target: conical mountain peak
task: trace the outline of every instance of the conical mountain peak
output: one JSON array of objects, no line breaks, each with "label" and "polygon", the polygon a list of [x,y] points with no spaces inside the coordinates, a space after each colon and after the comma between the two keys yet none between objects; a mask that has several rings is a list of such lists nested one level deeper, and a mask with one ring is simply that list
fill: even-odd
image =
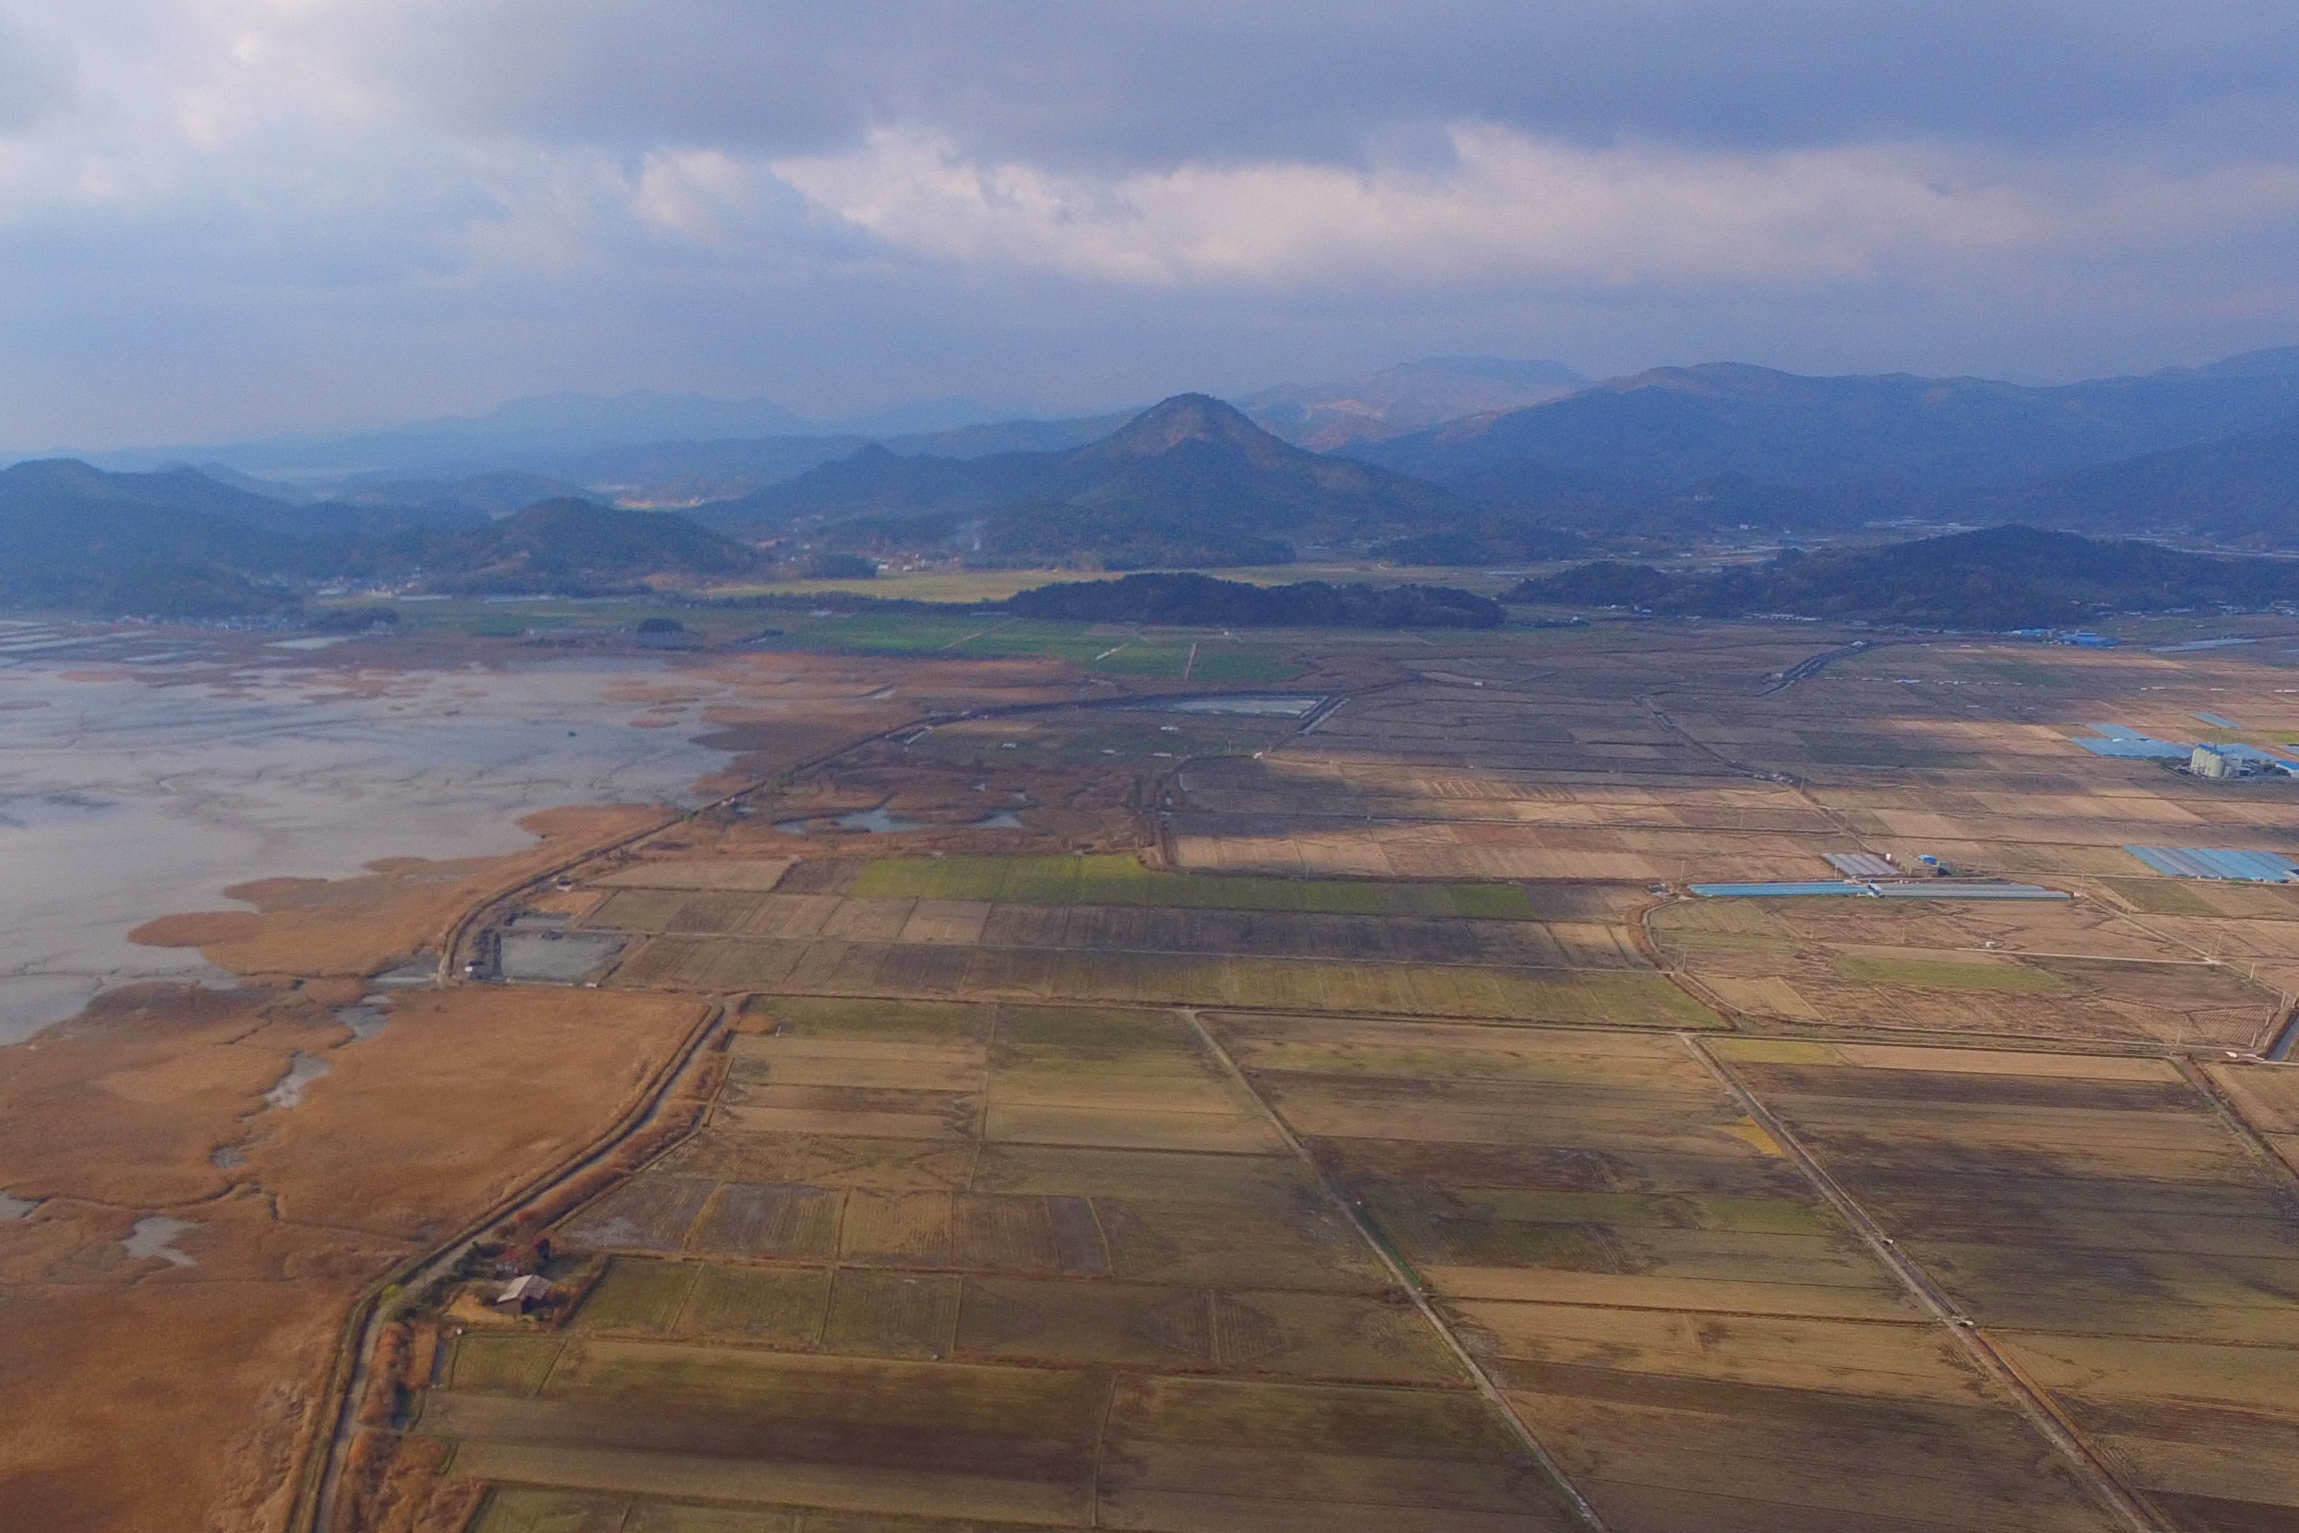
[{"label": "conical mountain peak", "polygon": [[1274,448],[1290,453],[1298,451],[1267,432],[1228,403],[1208,395],[1193,393],[1176,395],[1157,404],[1095,447],[1112,456],[1159,456],[1189,442],[1206,442],[1230,446],[1258,455]]}]

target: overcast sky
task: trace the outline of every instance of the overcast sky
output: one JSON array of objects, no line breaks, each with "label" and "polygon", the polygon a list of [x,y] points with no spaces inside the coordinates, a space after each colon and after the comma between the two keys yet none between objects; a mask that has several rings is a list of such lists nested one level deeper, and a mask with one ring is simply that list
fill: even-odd
[{"label": "overcast sky", "polygon": [[1595,375],[1727,357],[1804,370],[1975,373],[2043,381],[2180,364],[2299,339],[2299,30],[2290,1],[1938,0],[1192,0],[1126,6],[1035,0],[0,0],[0,441],[20,446],[186,440],[474,411],[524,392],[657,388],[768,396],[818,415],[949,393],[1056,410],[1345,374],[1431,353],[1555,356]]}]

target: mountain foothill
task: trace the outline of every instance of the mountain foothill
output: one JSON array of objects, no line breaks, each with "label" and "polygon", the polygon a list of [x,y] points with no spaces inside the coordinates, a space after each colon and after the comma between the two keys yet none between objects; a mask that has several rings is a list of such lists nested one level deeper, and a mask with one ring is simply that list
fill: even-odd
[{"label": "mountain foothill", "polygon": [[[593,400],[558,427],[543,402],[506,414],[524,435],[409,430],[408,441],[454,440],[455,464],[417,454],[312,489],[265,477],[253,448],[203,465],[114,472],[58,457],[0,470],[0,605],[181,619],[291,613],[309,592],[334,585],[471,594],[575,594],[711,587],[833,569],[856,575],[886,557],[1119,573],[1315,561],[1468,567],[1579,559],[1595,562],[1521,587],[1516,599],[1703,612],[1821,608],[1915,622],[2091,611],[2117,591],[2152,599],[2281,600],[2281,586],[2213,567],[2098,561],[2069,543],[1956,543],[1893,567],[1846,549],[1705,577],[1662,572],[1650,557],[1782,534],[1874,544],[1893,527],[2029,528],[2248,554],[2299,548],[2299,347],[2199,367],[2053,386],[1905,375],[1806,377],[1738,363],[1662,369],[1591,383],[1557,364],[1451,358],[1223,400],[1184,393],[1145,410],[1076,419],[965,424],[900,437],[845,433],[633,442]],[[1998,601],[1959,559],[1976,549],[2055,579]],[[1896,567],[1932,594],[1916,604],[1883,591]],[[606,445],[576,453],[577,426],[594,427]],[[685,418],[657,402],[646,422],[673,427]]]}]

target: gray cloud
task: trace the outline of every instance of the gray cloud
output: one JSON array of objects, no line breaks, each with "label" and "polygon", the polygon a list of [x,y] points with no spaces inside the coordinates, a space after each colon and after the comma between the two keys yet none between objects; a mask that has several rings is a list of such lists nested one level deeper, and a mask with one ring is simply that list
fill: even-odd
[{"label": "gray cloud", "polygon": [[1730,356],[1804,369],[1972,371],[2045,379],[2182,362],[2299,338],[2299,30],[2275,3],[1974,3],[1970,0],[1429,0],[1173,0],[1153,7],[1024,0],[241,0],[0,1],[0,443],[167,441],[481,408],[523,391],[652,387],[770,395],[819,414],[955,392],[1091,409],[1196,386],[1230,390],[1448,351],[1554,354],[1594,372]]},{"label": "gray cloud", "polygon": [[2285,6],[2260,0],[2203,0],[2179,6],[2133,0],[1865,0],[1424,0],[1419,5],[1181,0],[1149,7],[1040,0],[855,0],[835,7],[804,0],[423,0],[323,22],[354,56],[349,65],[426,115],[459,128],[621,144],[712,143],[778,154],[832,149],[875,124],[927,123],[986,155],[1105,167],[1261,157],[1355,159],[1380,150],[1395,124],[1478,117],[1588,144],[1648,137],[1700,145],[1772,148],[1918,135],[2059,144],[2210,119],[2233,105],[2290,102],[2299,91],[2299,31]]},{"label": "gray cloud", "polygon": [[77,71],[71,51],[53,39],[0,15],[0,135],[25,133],[49,121],[73,104]]}]

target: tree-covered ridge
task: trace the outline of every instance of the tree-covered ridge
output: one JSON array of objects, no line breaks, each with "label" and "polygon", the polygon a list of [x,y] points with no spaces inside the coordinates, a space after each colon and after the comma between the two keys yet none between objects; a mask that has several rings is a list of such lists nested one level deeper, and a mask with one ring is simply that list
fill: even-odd
[{"label": "tree-covered ridge", "polygon": [[2088,622],[2105,613],[2207,607],[2259,608],[2299,599],[2299,562],[2266,558],[2196,554],[2139,541],[2103,540],[2012,525],[1874,548],[1785,552],[1764,563],[1700,572],[1676,572],[1609,560],[1583,564],[1552,576],[1524,581],[1503,595],[1510,602],[1648,609],[1659,614],[1730,618],[1774,613],[1868,622],[1983,629],[2058,626]]},{"label": "tree-covered ridge", "polygon": [[1338,585],[1317,581],[1265,587],[1189,573],[1130,574],[1122,579],[1052,584],[1020,593],[1006,602],[1007,611],[1029,618],[1230,627],[1492,628],[1506,616],[1499,602],[1451,587],[1410,585],[1380,588],[1360,583]]}]

